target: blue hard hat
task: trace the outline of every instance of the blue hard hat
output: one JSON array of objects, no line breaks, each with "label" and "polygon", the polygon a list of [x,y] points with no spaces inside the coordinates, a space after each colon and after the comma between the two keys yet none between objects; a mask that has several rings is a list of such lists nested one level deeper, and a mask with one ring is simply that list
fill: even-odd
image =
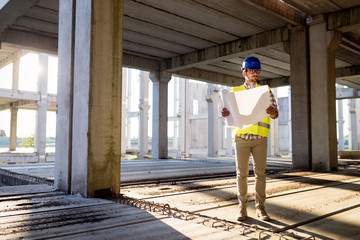
[{"label": "blue hard hat", "polygon": [[253,56],[247,58],[243,61],[242,70],[247,69],[252,69],[261,70],[261,66],[260,62],[258,58],[254,57],[251,57]]}]

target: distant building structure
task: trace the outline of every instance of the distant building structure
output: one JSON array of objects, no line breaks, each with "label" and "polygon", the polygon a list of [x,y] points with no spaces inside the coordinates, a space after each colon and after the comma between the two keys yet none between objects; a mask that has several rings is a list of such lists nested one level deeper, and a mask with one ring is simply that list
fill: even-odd
[{"label": "distant building structure", "polygon": [[5,130],[0,130],[0,137],[6,137],[6,135]]}]

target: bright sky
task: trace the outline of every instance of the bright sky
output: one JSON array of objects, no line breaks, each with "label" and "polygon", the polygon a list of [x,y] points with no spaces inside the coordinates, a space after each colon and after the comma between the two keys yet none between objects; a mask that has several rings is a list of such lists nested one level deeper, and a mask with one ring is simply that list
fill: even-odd
[{"label": "bright sky", "polygon": [[[20,59],[19,90],[30,91],[37,92],[38,61],[39,55],[34,53],[28,53]],[[36,123],[36,110],[26,110],[20,109],[18,113],[18,122],[17,133],[18,137],[27,137],[34,134]],[[128,69],[124,68],[124,70],[128,71],[128,76],[132,82],[131,94],[127,97],[131,100],[131,107],[129,111],[133,112],[138,111],[139,92],[140,70]],[[49,56],[48,63],[48,93],[56,94],[57,90],[57,70],[58,64],[57,57]],[[10,64],[0,69],[0,88],[11,89],[12,87],[12,64]],[[47,137],[56,137],[56,112],[47,112]],[[9,137],[10,129],[10,110],[0,111],[0,130],[4,130]],[[169,82],[168,106],[169,116],[174,116],[174,83],[174,79]],[[138,127],[138,118],[132,118],[131,138],[135,138],[139,136]],[[289,96],[289,87],[281,87],[277,89],[277,98]],[[348,134],[348,115],[346,110],[347,106],[346,101],[344,104],[344,121],[345,119],[344,129],[345,135]],[[149,110],[149,136],[151,136],[152,128],[152,107]],[[149,85],[149,104],[152,105],[152,83],[150,80]],[[173,122],[169,122],[169,129],[168,133],[170,137],[173,135]],[[129,92],[127,88],[127,95]]]},{"label": "bright sky", "polygon": [[[20,58],[19,88],[19,90],[37,92],[37,77],[39,69],[38,66],[38,54],[33,53],[29,53]],[[27,137],[34,134],[36,123],[36,110],[28,110],[20,109],[18,112],[17,137]],[[48,93],[52,93],[56,94],[57,88],[57,57],[49,56],[48,63],[49,70],[48,79]],[[0,70],[0,88],[11,89],[12,87],[12,74],[13,68],[12,64],[9,64]],[[56,137],[56,112],[47,112],[47,137]],[[10,133],[10,110],[0,111],[0,129],[5,131],[8,137]]]}]

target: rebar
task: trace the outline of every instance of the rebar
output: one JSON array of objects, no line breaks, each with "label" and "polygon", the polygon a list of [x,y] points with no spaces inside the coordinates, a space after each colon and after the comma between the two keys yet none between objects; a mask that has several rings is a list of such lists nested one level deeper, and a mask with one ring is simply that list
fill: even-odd
[{"label": "rebar", "polygon": [[[140,209],[147,210],[154,212],[158,212],[165,215],[187,221],[192,220],[199,219],[200,221],[196,223],[205,225],[205,223],[210,223],[210,226],[214,228],[223,228],[225,232],[231,229],[236,230],[236,227],[240,227],[240,234],[245,235],[254,232],[259,232],[258,239],[261,239],[263,234],[278,236],[280,240],[286,237],[295,237],[294,233],[290,232],[285,234],[278,233],[272,228],[265,228],[255,224],[250,225],[242,222],[238,223],[232,222],[225,219],[221,219],[214,217],[203,215],[199,213],[181,210],[170,206],[169,204],[164,204],[156,203],[152,201],[148,201],[125,196],[126,195],[122,195],[120,199],[115,199],[115,201],[121,203],[129,205],[136,207]],[[302,240],[315,239],[314,235],[309,237]]]}]

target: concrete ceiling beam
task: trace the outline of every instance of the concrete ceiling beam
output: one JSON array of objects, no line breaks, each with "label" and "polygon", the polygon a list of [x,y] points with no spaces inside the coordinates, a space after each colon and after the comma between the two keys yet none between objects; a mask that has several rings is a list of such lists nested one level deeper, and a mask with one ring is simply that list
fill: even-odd
[{"label": "concrete ceiling beam", "polygon": [[192,68],[188,69],[181,70],[177,71],[172,74],[175,75],[196,80],[204,81],[208,83],[212,83],[217,84],[228,86],[235,86],[243,84],[244,80],[240,78],[227,75],[213,72],[200,69]]},{"label": "concrete ceiling beam", "polygon": [[123,57],[123,67],[127,67],[132,68],[136,67],[137,68],[144,71],[159,71],[160,69],[160,62],[156,60],[148,58],[133,55],[125,54],[124,52]]},{"label": "concrete ceiling beam", "polygon": [[39,93],[35,92],[25,91],[21,91],[9,89],[0,89],[0,98],[4,98],[22,100],[32,100],[36,101],[40,100],[40,96]]},{"label": "concrete ceiling beam", "polygon": [[43,35],[35,34],[33,33],[10,29],[6,29],[0,36],[0,41],[8,44],[14,47],[28,50],[35,51],[52,54],[53,55],[57,55],[58,47],[58,39],[54,37]]},{"label": "concrete ceiling beam", "polygon": [[286,3],[276,0],[269,0],[265,1],[261,0],[249,0],[250,4],[255,7],[260,8],[264,10],[267,10],[267,12],[288,22],[294,25],[300,25],[304,24],[306,19],[306,15],[305,13],[298,10]]},{"label": "concrete ceiling beam", "polygon": [[[23,56],[27,53],[28,53],[27,51],[20,49],[19,50],[10,55],[4,59],[0,61],[0,69],[9,64],[13,62],[14,60]],[[2,49],[1,47],[0,49]]]},{"label": "concrete ceiling beam", "polygon": [[359,29],[360,25],[360,6],[359,6],[348,9],[347,9],[333,13],[329,13],[328,16],[328,26],[329,30],[337,30],[343,32],[348,32],[357,29]]},{"label": "concrete ceiling beam", "polygon": [[336,69],[336,78],[348,77],[353,76],[360,75],[360,65],[354,65],[356,66],[351,66],[347,67],[339,68]]},{"label": "concrete ceiling beam", "polygon": [[336,100],[349,99],[355,98],[359,98],[360,96],[360,91],[353,88],[338,88],[336,91]]},{"label": "concrete ceiling beam", "polygon": [[195,68],[199,66],[228,59],[235,58],[245,54],[249,54],[268,49],[271,49],[282,46],[284,42],[289,39],[289,31],[287,27],[284,27],[273,30],[264,32],[234,41],[218,45],[178,56],[162,61],[161,66],[161,70],[165,71],[174,72],[190,68]]},{"label": "concrete ceiling beam", "polygon": [[0,36],[6,28],[14,23],[20,17],[26,14],[26,13],[32,6],[36,4],[39,0],[25,0],[27,1],[19,0],[10,0],[12,1],[7,1],[5,5],[4,4],[0,10]]},{"label": "concrete ceiling beam", "polygon": [[19,101],[11,102],[4,104],[0,105],[0,111],[8,109],[12,108],[10,107],[16,108],[20,108],[22,106],[29,104],[35,103],[37,101],[29,100],[17,100]]}]

